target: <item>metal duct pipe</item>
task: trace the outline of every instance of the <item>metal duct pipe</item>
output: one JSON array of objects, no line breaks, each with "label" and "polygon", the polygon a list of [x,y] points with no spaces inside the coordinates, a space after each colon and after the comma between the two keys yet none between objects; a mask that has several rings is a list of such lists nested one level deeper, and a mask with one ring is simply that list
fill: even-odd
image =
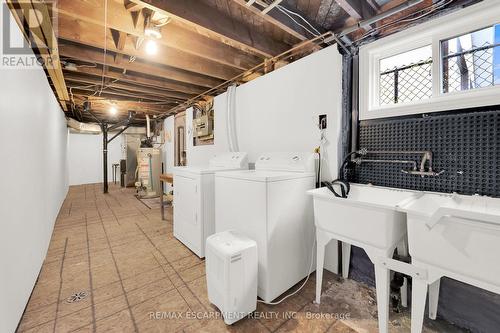
[{"label": "metal duct pipe", "polygon": [[336,36],[341,37],[351,33],[365,26],[373,24],[379,21],[395,14],[403,10],[407,9],[423,2],[423,0],[409,0],[409,1],[388,10],[372,17],[368,19],[360,21],[354,25],[347,28],[342,31]]}]

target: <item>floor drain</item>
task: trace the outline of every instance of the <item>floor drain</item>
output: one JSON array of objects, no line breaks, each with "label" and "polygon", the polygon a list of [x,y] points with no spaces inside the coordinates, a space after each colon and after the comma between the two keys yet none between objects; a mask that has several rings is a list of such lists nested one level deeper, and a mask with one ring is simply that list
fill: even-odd
[{"label": "floor drain", "polygon": [[66,300],[67,303],[75,303],[80,301],[84,299],[88,296],[88,292],[84,291],[81,291],[73,294],[68,298]]}]

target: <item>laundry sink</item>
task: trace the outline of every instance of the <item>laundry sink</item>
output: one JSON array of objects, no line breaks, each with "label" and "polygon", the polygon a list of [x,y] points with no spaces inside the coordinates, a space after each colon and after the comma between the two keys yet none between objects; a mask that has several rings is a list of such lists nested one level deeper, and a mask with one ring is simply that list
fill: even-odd
[{"label": "laundry sink", "polygon": [[412,258],[412,265],[426,270],[426,279],[416,279],[413,283],[412,310],[412,333],[421,331],[427,291],[429,288],[429,316],[434,319],[437,311],[440,277],[445,276],[500,294],[500,265],[497,264],[500,251],[500,199],[477,196],[453,195],[426,193],[417,200],[401,205],[399,209],[407,214],[409,252]]},{"label": "laundry sink", "polygon": [[[309,195],[313,196],[317,243],[316,296],[316,303],[320,303],[321,288],[325,248],[329,241],[334,239],[343,242],[343,250],[348,249],[350,244],[363,248],[375,265],[375,273],[377,292],[377,302],[380,332],[388,332],[388,322],[390,283],[390,271],[384,266],[378,264],[380,258],[391,258],[395,248],[404,240],[406,233],[406,219],[404,213],[396,210],[399,205],[403,205],[415,199],[421,194],[411,191],[357,184],[351,184],[350,192],[347,198],[336,197],[327,187],[308,191]],[[343,252],[343,261],[349,263],[349,258]],[[406,250],[403,245],[401,254],[405,254]]]},{"label": "laundry sink", "polygon": [[314,199],[315,224],[317,229],[333,233],[351,244],[358,245],[362,244],[382,249],[388,249],[395,246],[403,237],[406,232],[406,225],[405,214],[396,210],[397,205],[402,205],[418,197],[418,192],[358,184],[351,184],[348,198],[335,197],[326,187],[309,191],[308,194],[312,195]]},{"label": "laundry sink", "polygon": [[402,211],[407,212],[408,220],[408,231],[409,251],[412,258],[412,262],[433,265],[447,270],[454,275],[464,275],[500,286],[500,265],[492,265],[492,262],[497,262],[500,251],[500,200],[487,197],[473,196],[434,194],[424,194],[421,198],[411,203],[401,206]]}]

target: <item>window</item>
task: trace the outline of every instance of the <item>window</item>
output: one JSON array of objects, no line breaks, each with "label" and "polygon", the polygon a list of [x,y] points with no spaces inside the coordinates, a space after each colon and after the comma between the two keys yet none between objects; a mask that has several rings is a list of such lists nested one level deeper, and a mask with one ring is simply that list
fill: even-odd
[{"label": "window", "polygon": [[500,11],[499,0],[483,0],[483,1],[452,13],[438,17],[395,34],[361,46],[359,52],[359,116],[361,120],[471,108],[485,106],[500,105]]},{"label": "window", "polygon": [[379,105],[387,105],[401,103],[418,100],[427,99],[432,96],[432,50],[431,45],[416,49],[380,60],[379,95]]},{"label": "window", "polygon": [[500,26],[499,24],[480,30],[442,41],[441,43],[443,87],[442,89],[444,93],[474,89],[492,86],[500,84]]}]

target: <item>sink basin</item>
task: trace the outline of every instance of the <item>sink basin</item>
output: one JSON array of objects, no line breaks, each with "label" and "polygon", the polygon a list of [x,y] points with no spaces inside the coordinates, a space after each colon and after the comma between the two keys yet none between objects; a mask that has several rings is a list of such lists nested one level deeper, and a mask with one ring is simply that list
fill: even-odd
[{"label": "sink basin", "polygon": [[486,197],[427,193],[416,200],[400,206],[400,210],[407,213],[408,236],[409,252],[412,258],[412,265],[427,270],[427,277],[423,280],[415,280],[413,284],[412,309],[412,333],[421,331],[427,291],[429,285],[429,317],[435,318],[437,310],[440,277],[446,276],[500,294],[500,265],[496,264],[500,250],[500,200]]},{"label": "sink basin", "polygon": [[[388,323],[390,284],[390,271],[385,266],[377,264],[380,257],[391,258],[395,248],[402,242],[406,234],[406,219],[404,213],[396,210],[397,206],[406,204],[421,195],[417,192],[357,184],[352,184],[348,198],[337,198],[327,188],[323,188],[307,191],[313,197],[317,244],[316,295],[316,303],[320,304],[321,288],[325,248],[329,241],[334,239],[343,242],[343,249],[347,249],[344,244],[352,244],[363,248],[375,265],[375,274],[377,293],[377,300],[379,327],[380,332],[388,332]],[[349,263],[349,259],[343,254],[343,261]],[[401,254],[406,254],[404,245]]]},{"label": "sink basin", "polygon": [[347,242],[359,246],[367,245],[381,249],[391,249],[406,235],[406,223],[405,214],[396,210],[397,207],[418,197],[418,192],[357,184],[352,184],[348,198],[337,198],[326,187],[308,191],[314,198],[314,208],[316,228],[333,233],[342,238]]}]

